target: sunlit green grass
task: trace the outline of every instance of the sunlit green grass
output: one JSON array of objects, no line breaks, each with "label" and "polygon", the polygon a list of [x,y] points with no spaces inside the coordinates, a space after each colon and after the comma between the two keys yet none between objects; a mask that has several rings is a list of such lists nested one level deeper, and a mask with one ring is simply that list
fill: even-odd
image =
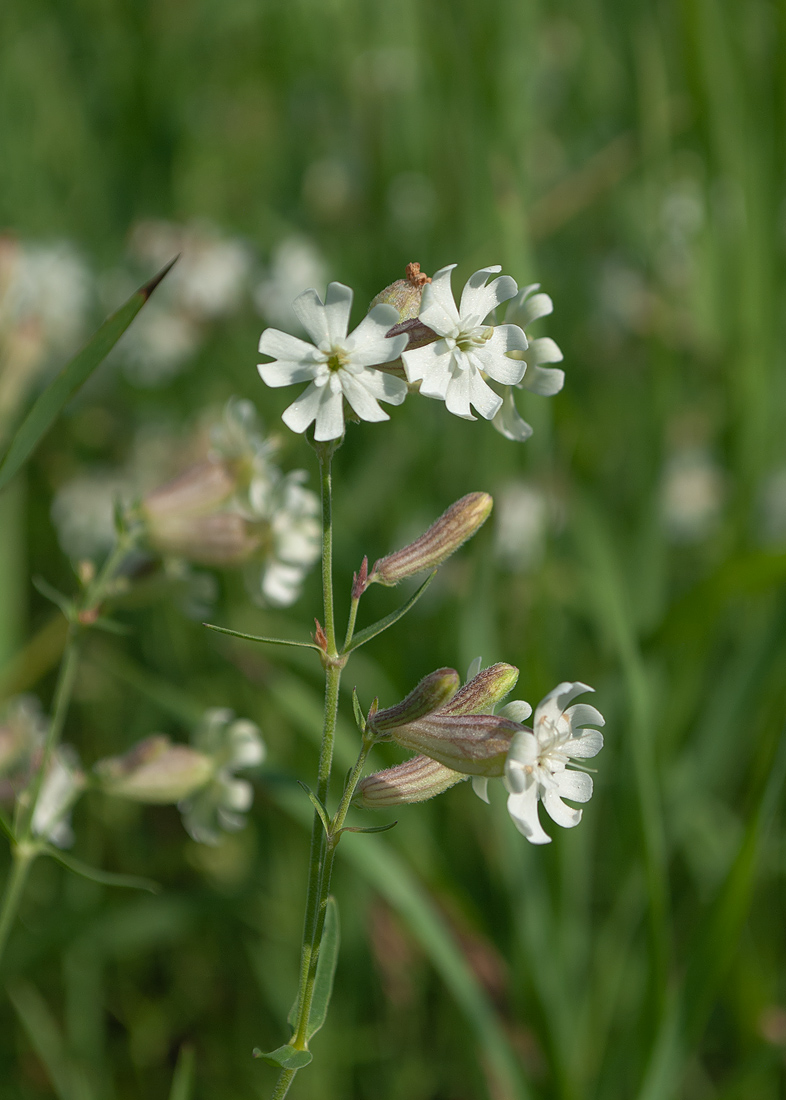
[{"label": "sunlit green grass", "polygon": [[[534,703],[563,678],[591,683],[608,724],[593,796],[579,828],[536,850],[513,830],[500,796],[487,808],[462,784],[435,802],[401,811],[391,834],[346,837],[336,885],[344,936],[331,1015],[296,1086],[299,1097],[427,1100],[496,1097],[776,1100],[786,1086],[783,785],[786,688],[786,546],[760,543],[762,479],[785,462],[783,150],[786,37],[782,13],[769,3],[591,4],[309,2],[123,3],[10,0],[0,14],[0,223],[31,239],[74,238],[100,270],[118,264],[129,225],[140,216],[209,220],[248,239],[263,258],[292,231],[311,236],[328,259],[331,276],[356,288],[356,313],[413,258],[428,271],[458,261],[457,279],[497,261],[522,284],[539,279],[556,304],[542,328],[564,348],[567,386],[556,398],[527,400],[535,437],[523,447],[500,438],[488,424],[456,421],[440,403],[412,399],[385,424],[354,427],[335,462],[339,609],[347,607],[351,571],[425,525],[461,494],[528,479],[560,504],[543,559],[521,573],[500,571],[489,527],[450,564],[412,615],[361,653],[347,674],[365,704],[394,702],[431,668],[507,659],[522,668],[517,695]],[[107,890],[39,862],[5,968],[0,1073],[1,1100],[104,1100],[167,1096],[182,1044],[195,1048],[195,1098],[269,1095],[274,1071],[250,1059],[251,1048],[279,1045],[296,983],[310,807],[290,780],[314,774],[322,688],[318,662],[226,644],[162,602],[120,613],[134,630],[128,639],[102,638],[89,650],[66,734],[89,762],[157,729],[181,738],[205,706],[227,705],[259,722],[269,746],[270,778],[258,786],[251,824],[214,853],[189,842],[174,809],[123,810],[93,795],[77,809],[75,853],[97,865],[156,878],[166,889],[155,899]],[[215,329],[189,368],[161,390],[137,390],[117,372],[81,397],[49,436],[13,497],[0,498],[2,653],[46,626],[53,611],[28,584],[32,573],[74,588],[47,514],[63,468],[122,462],[135,430],[157,409],[181,421],[237,392],[252,398],[271,429],[291,394],[264,389],[254,370],[260,320],[250,312]],[[660,518],[663,468],[685,443],[707,449],[724,474],[720,520],[695,542],[674,543]],[[248,607],[239,578],[224,574],[215,619],[246,630],[304,632],[319,612],[316,577],[293,610],[272,614]],[[57,633],[48,661],[17,665],[4,685],[51,696]],[[312,455],[301,438],[287,438],[282,455],[289,466],[308,466]],[[365,621],[391,610],[394,594],[371,590]],[[352,759],[349,701],[337,773]],[[84,428],[96,407],[109,425],[100,439]]]}]

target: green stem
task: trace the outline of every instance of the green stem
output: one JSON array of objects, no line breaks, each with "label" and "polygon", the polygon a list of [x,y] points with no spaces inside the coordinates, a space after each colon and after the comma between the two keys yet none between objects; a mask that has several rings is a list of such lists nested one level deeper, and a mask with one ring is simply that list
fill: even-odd
[{"label": "green stem", "polygon": [[332,477],[331,470],[332,448],[329,444],[318,448],[317,452],[319,460],[323,526],[322,539],[322,574],[325,628],[328,644],[328,654],[336,657],[332,564]]},{"label": "green stem", "polygon": [[29,844],[14,845],[12,852],[13,863],[11,873],[7,882],[0,908],[0,961],[1,963],[8,937],[16,915],[31,866],[38,853],[38,846]]},{"label": "green stem", "polygon": [[275,1088],[270,1100],[283,1100],[287,1093],[292,1083],[297,1072],[296,1070],[284,1069],[277,1080]]},{"label": "green stem", "polygon": [[346,634],[342,652],[346,651],[352,639],[354,632],[360,597],[354,595],[351,600],[350,610]]}]

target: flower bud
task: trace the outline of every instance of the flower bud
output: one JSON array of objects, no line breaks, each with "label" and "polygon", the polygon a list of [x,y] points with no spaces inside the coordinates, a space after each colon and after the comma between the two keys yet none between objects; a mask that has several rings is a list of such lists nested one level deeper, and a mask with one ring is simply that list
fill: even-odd
[{"label": "flower bud", "polygon": [[420,271],[420,263],[412,262],[406,266],[406,278],[397,280],[378,294],[370,304],[369,311],[379,304],[393,305],[399,315],[400,321],[416,319],[420,310],[423,287],[432,279]]},{"label": "flower bud", "polygon": [[442,710],[390,731],[392,739],[404,748],[423,754],[458,772],[489,777],[503,775],[505,764],[513,737],[523,729],[518,723],[504,717],[491,714],[445,714]]},{"label": "flower bud", "polygon": [[443,514],[423,535],[407,546],[377,561],[369,577],[369,583],[375,581],[391,587],[406,578],[438,566],[451,555],[480,528],[488,517],[493,506],[493,498],[485,492],[474,492],[465,496],[450,506]]},{"label": "flower bud", "polygon": [[398,765],[365,777],[359,782],[354,799],[356,806],[373,809],[402,804],[421,802],[433,798],[468,777],[426,756],[418,755]]},{"label": "flower bud", "polygon": [[101,787],[108,794],[141,802],[161,804],[175,803],[201,789],[213,776],[216,767],[211,757],[186,745],[173,744],[164,735],[153,735],[133,746],[125,755],[100,760],[94,768]]},{"label": "flower bud", "polygon": [[454,669],[444,668],[427,675],[405,699],[394,706],[369,715],[368,729],[376,734],[386,733],[401,725],[405,725],[429,714],[441,707],[456,694],[460,681],[458,673]]},{"label": "flower bud", "polygon": [[463,715],[485,713],[490,713],[494,708],[513,688],[518,680],[519,670],[514,666],[504,663],[497,663],[481,671],[456,692],[450,700],[440,710],[441,715]]}]

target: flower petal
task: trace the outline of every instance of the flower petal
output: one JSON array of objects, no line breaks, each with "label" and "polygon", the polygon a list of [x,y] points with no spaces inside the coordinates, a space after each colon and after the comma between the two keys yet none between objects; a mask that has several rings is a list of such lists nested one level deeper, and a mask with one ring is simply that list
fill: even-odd
[{"label": "flower petal", "polygon": [[507,805],[508,811],[519,831],[533,844],[541,844],[550,843],[551,839],[545,832],[540,824],[537,809],[537,788],[534,783],[522,792],[509,794]]},{"label": "flower petal", "polygon": [[[595,725],[602,727],[605,725],[605,720],[599,711],[594,707],[585,703],[579,703],[569,708],[565,713],[573,729],[577,730],[581,727]],[[580,736],[577,732],[576,736]]]},{"label": "flower petal", "polygon": [[525,375],[520,382],[519,386],[542,396],[552,396],[561,391],[564,385],[565,374],[563,370],[555,368],[544,368],[536,364],[528,365]]},{"label": "flower petal", "polygon": [[272,388],[276,388],[314,379],[316,365],[282,360],[277,360],[271,363],[258,364],[258,371],[263,381]]},{"label": "flower petal", "polygon": [[[445,401],[448,389],[454,377],[453,364],[454,358],[453,353],[446,350],[442,355],[437,351],[433,351],[426,364],[421,377],[420,393],[426,396]],[[429,345],[430,349],[438,349],[441,344],[446,347],[443,340],[436,345]],[[418,349],[426,352],[427,348]]]},{"label": "flower petal", "polygon": [[408,393],[407,383],[403,379],[383,371],[371,370],[365,370],[362,375],[364,387],[377,399],[391,404],[398,405],[402,404]]},{"label": "flower petal", "polygon": [[554,789],[549,788],[544,793],[543,800],[544,808],[555,823],[565,828],[572,828],[579,824],[583,811],[566,806]]},{"label": "flower petal", "polygon": [[488,790],[488,777],[475,775],[471,777],[473,791],[480,799],[488,804],[489,803]]},{"label": "flower petal", "polygon": [[532,714],[532,707],[528,702],[521,700],[516,700],[505,705],[496,712],[499,715],[510,719],[515,722],[522,723]]},{"label": "flower petal", "polygon": [[275,359],[297,362],[312,362],[317,350],[313,345],[297,337],[273,328],[269,328],[264,330],[260,337],[259,344],[260,353],[268,355]]},{"label": "flower petal", "polygon": [[369,422],[378,422],[390,419],[388,414],[383,410],[364,384],[364,374],[357,376],[347,371],[341,371],[340,375],[343,392],[348,402],[360,418]]},{"label": "flower petal", "polygon": [[[334,394],[329,386],[318,387],[313,383],[282,413],[282,419],[292,431],[303,433],[323,412],[323,408],[327,407],[332,410],[331,414],[339,428],[335,435],[320,436],[320,440],[338,438],[343,432],[343,398],[341,393]],[[324,413],[321,420],[325,424]]]},{"label": "flower petal", "polygon": [[315,289],[311,288],[301,293],[292,304],[293,311],[315,345],[326,348],[330,342],[324,304]]},{"label": "flower petal", "polygon": [[501,276],[486,286],[489,276],[502,270],[500,265],[494,265],[476,272],[469,278],[464,287],[459,307],[459,312],[463,321],[476,317],[476,323],[482,323],[489,313],[499,305],[516,295],[518,289],[515,280],[509,276]]},{"label": "flower petal", "polygon": [[[532,297],[519,295],[509,307],[506,313],[506,321],[515,323],[524,328],[534,321],[553,312],[553,302],[549,295],[542,293],[532,295]],[[529,289],[533,289],[540,284],[535,284]]]},{"label": "flower petal", "polygon": [[566,770],[555,776],[556,789],[560,797],[583,803],[589,801],[593,792],[593,782],[592,777],[584,772],[572,770]]},{"label": "flower petal", "polygon": [[381,304],[372,309],[345,341],[345,345],[350,354],[352,365],[371,367],[397,359],[407,345],[408,339],[406,333],[388,338],[387,333],[399,320],[398,314],[392,306]]},{"label": "flower petal", "polygon": [[471,405],[487,420],[492,420],[501,407],[502,399],[483,379],[478,369],[474,369],[465,373],[469,374],[469,392]]},{"label": "flower petal", "polygon": [[513,385],[521,381],[526,369],[526,363],[520,359],[509,358],[506,352],[511,351],[522,351],[526,346],[526,339],[522,330],[514,326],[505,325],[495,328],[491,337],[486,343],[474,349],[474,354],[482,365],[482,369],[494,380],[507,385]]},{"label": "flower petal", "polygon": [[437,271],[432,277],[432,281],[424,286],[419,315],[419,320],[428,327],[441,336],[452,333],[457,330],[460,324],[459,312],[456,307],[451,288],[451,273],[457,264],[451,264]]},{"label": "flower petal", "polygon": [[338,282],[331,282],[327,288],[324,310],[325,320],[331,345],[341,342],[346,338],[348,330],[350,314],[353,297],[353,292],[351,288]]},{"label": "flower petal", "polygon": [[493,425],[503,436],[514,441],[525,442],[532,434],[533,428],[520,417],[516,408],[512,391],[508,390],[503,399],[499,410],[493,419]]},{"label": "flower petal", "polygon": [[548,337],[541,337],[529,341],[528,348],[528,353],[525,357],[530,367],[534,365],[545,363],[554,363],[563,361],[564,356],[561,350],[554,340]]},{"label": "flower petal", "polygon": [[564,746],[564,750],[572,759],[587,759],[595,756],[602,749],[604,742],[603,736],[599,731],[589,729],[579,731],[577,736],[572,737],[570,741]]}]

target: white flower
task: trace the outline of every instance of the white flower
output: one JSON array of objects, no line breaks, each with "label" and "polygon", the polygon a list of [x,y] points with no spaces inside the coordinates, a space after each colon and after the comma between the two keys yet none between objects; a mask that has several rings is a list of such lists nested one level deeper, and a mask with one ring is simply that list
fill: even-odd
[{"label": "white flower", "polygon": [[377,402],[381,400],[397,405],[405,400],[407,385],[401,378],[371,368],[397,359],[408,341],[404,334],[387,339],[386,332],[400,320],[395,310],[386,304],[374,307],[352,333],[347,335],[353,292],[341,283],[329,283],[324,305],[315,290],[307,290],[294,301],[293,308],[313,344],[275,329],[266,329],[260,338],[259,351],[272,357],[273,362],[260,364],[258,368],[263,381],[271,387],[280,387],[306,381],[311,383],[281,417],[294,432],[303,432],[315,421],[315,440],[320,442],[340,438],[344,431],[344,398],[361,419],[373,422],[390,419]]},{"label": "white flower", "polygon": [[[268,503],[260,502],[259,514],[268,516],[270,527],[270,543],[269,554],[263,566],[259,584],[262,596],[267,604],[280,607],[289,606],[297,599],[304,578],[321,554],[321,506],[318,496],[303,485],[308,475],[303,471],[293,471],[280,479],[275,486]],[[249,498],[255,503],[253,482]]]},{"label": "white flower", "polygon": [[[572,762],[593,757],[602,749],[603,739],[599,730],[583,728],[589,725],[604,725],[604,719],[595,708],[585,703],[565,708],[576,695],[593,689],[579,682],[563,682],[547,695],[536,708],[532,730],[523,729],[514,736],[505,766],[504,782],[509,794],[508,809],[518,830],[533,844],[549,843],[551,839],[540,826],[537,805],[541,800],[549,816],[560,826],[568,828],[579,824],[583,811],[565,805],[563,798],[582,803],[590,799],[594,785],[587,772],[567,769]],[[530,711],[527,703],[524,715],[518,702],[502,708],[499,713],[520,722]]]},{"label": "white flower", "polygon": [[[514,357],[524,362],[525,370],[516,386],[544,396],[551,396],[559,392],[564,384],[564,370],[541,365],[561,362],[564,356],[555,341],[548,337],[529,340],[525,353],[513,352]],[[505,320],[518,325],[523,329],[536,320],[553,312],[553,302],[549,295],[536,292],[541,284],[531,284],[518,292],[506,309]],[[494,420],[494,427],[507,438],[521,442],[531,437],[532,429],[519,415],[514,400],[512,389],[508,389],[504,396],[502,404]]]},{"label": "white flower", "polygon": [[520,381],[526,368],[525,364],[509,357],[508,353],[527,351],[527,339],[517,324],[487,325],[483,322],[496,307],[517,294],[517,285],[510,276],[501,276],[487,285],[488,276],[502,270],[498,265],[479,270],[466,282],[458,310],[449,285],[454,264],[440,269],[424,288],[419,320],[440,337],[437,341],[404,353],[402,358],[409,383],[420,382],[420,394],[445,401],[449,412],[469,420],[476,419],[470,411],[473,406],[485,419],[493,419],[500,409],[503,400],[484,382],[484,375],[502,384],[513,385]]},{"label": "white flower", "polygon": [[253,803],[253,787],[248,781],[235,778],[234,772],[240,769],[258,766],[265,760],[266,751],[258,727],[247,719],[234,719],[233,711],[223,708],[212,708],[206,712],[202,723],[192,738],[195,749],[213,759],[215,769],[212,779],[199,791],[178,803],[186,829],[193,839],[200,843],[215,845],[219,843],[222,831],[237,831],[245,826],[243,815]]},{"label": "white flower", "polygon": [[78,757],[73,747],[69,745],[60,745],[54,752],[36,802],[31,825],[33,835],[44,839],[61,848],[69,847],[75,838],[70,823],[70,811],[84,788],[85,778],[80,769]]}]

